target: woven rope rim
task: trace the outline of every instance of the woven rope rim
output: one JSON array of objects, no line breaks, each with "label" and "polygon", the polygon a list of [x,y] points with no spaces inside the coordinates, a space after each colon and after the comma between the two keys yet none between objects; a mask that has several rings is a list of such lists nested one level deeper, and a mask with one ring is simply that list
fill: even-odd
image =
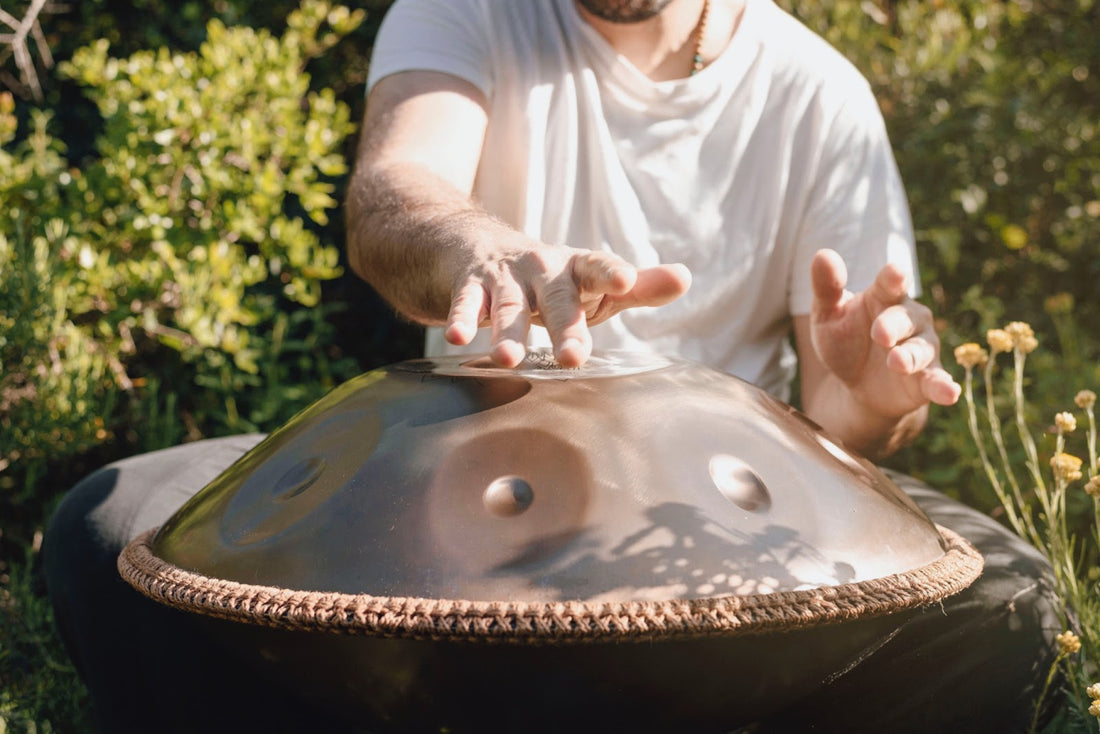
[{"label": "woven rope rim", "polygon": [[141,593],[168,606],[213,617],[281,629],[455,641],[556,642],[607,640],[641,640],[775,632],[809,627],[898,612],[934,603],[969,586],[981,573],[984,563],[981,554],[961,536],[942,526],[937,526],[948,548],[942,557],[918,569],[861,582],[813,589],[751,595],[679,600],[594,603],[576,601],[538,603],[465,601],[291,590],[215,579],[180,568],[155,556],[151,546],[155,528],[134,539],[119,556],[118,567],[123,578]]}]

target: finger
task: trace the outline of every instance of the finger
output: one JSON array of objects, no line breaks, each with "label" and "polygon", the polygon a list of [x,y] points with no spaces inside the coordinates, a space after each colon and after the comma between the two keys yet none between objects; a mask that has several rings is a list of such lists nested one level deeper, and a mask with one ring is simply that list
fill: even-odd
[{"label": "finger", "polygon": [[883,267],[876,276],[875,280],[868,293],[880,303],[886,306],[900,303],[904,299],[908,297],[908,280],[906,274],[895,265],[891,263]]},{"label": "finger", "polygon": [[638,276],[637,269],[616,255],[600,251],[586,251],[575,256],[571,263],[573,280],[576,286],[582,293],[597,295],[601,294],[620,295],[629,292],[634,286]]},{"label": "finger", "polygon": [[912,338],[901,343],[888,351],[886,358],[887,368],[896,373],[907,375],[916,374],[934,364],[937,357],[937,347],[922,338]]},{"label": "finger", "polygon": [[613,296],[603,299],[597,311],[589,317],[589,325],[598,323],[627,308],[664,306],[682,296],[691,286],[692,276],[687,267],[681,264],[666,264],[638,271],[636,283],[628,292],[620,296]]},{"label": "finger", "polygon": [[933,403],[946,406],[954,405],[958,400],[962,391],[961,386],[944,370],[939,366],[926,371],[922,377],[922,393]]},{"label": "finger", "polygon": [[916,335],[926,325],[930,324],[930,318],[926,321],[918,308],[919,304],[913,304],[912,308],[905,305],[897,305],[889,307],[878,315],[872,323],[871,328],[871,339],[880,346],[888,349]]},{"label": "finger", "polygon": [[556,359],[563,367],[580,367],[591,354],[592,342],[577,286],[574,279],[563,273],[546,284],[539,295],[539,308],[541,319],[549,334]]},{"label": "finger", "polygon": [[461,346],[468,344],[472,341],[477,332],[479,325],[487,315],[486,308],[486,295],[484,287],[479,283],[468,283],[458,290],[452,301],[444,333],[445,338],[449,343]]},{"label": "finger", "polygon": [[692,281],[692,275],[689,269],[681,264],[668,264],[645,269],[639,272],[638,279],[634,286],[630,291],[635,305],[642,306],[662,306],[680,297],[690,288]]},{"label": "finger", "polygon": [[839,254],[832,250],[822,249],[816,253],[811,264],[811,277],[814,299],[812,309],[820,315],[827,315],[839,308],[844,300],[847,281],[847,271],[845,263]]},{"label": "finger", "polygon": [[505,367],[515,367],[526,357],[526,343],[531,317],[529,302],[522,289],[513,281],[507,281],[499,284],[493,295],[490,310],[490,319],[492,326],[492,334],[490,356],[493,361]]}]

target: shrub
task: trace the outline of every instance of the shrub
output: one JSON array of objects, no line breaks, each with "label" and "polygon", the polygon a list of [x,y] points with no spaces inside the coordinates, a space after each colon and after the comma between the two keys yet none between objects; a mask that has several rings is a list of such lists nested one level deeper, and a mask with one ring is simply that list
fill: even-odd
[{"label": "shrub", "polygon": [[[335,204],[333,181],[347,171],[341,145],[353,128],[348,109],[328,90],[310,91],[305,62],[327,50],[361,21],[362,13],[309,0],[290,16],[283,36],[210,22],[206,41],[197,52],[140,51],[125,59],[112,58],[104,41],[80,49],[61,71],[87,87],[104,120],[94,159],[70,169],[60,142],[48,135],[49,113],[35,112],[31,134],[15,144],[16,120],[10,95],[0,107],[0,194],[0,280],[5,284],[0,299],[0,357],[3,361],[0,425],[6,428],[0,452],[0,505],[17,505],[37,490],[45,459],[55,465],[101,441],[118,441],[131,450],[156,448],[158,441],[272,427],[355,370],[332,346],[333,332],[321,303],[320,282],[340,274],[338,250],[316,234]],[[161,421],[148,432],[140,423],[151,416]]]},{"label": "shrub", "polygon": [[[6,541],[25,544],[42,508],[35,492],[52,456],[83,453],[105,437],[105,419],[116,396],[110,366],[121,367],[93,334],[75,324],[70,314],[72,285],[78,274],[73,267],[65,267],[59,254],[62,248],[75,246],[64,224],[55,215],[65,165],[58,144],[46,132],[47,115],[36,114],[32,131],[19,145],[12,145],[16,129],[11,95],[0,95],[0,326],[0,513],[9,532]],[[27,216],[28,211],[40,212],[41,216]]]}]

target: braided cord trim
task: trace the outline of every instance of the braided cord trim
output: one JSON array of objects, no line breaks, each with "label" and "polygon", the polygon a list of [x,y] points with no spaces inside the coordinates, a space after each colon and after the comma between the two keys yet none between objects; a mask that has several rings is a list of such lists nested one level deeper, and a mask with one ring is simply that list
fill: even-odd
[{"label": "braided cord trim", "polygon": [[608,640],[639,640],[779,632],[899,612],[936,602],[969,586],[981,573],[984,563],[980,553],[957,533],[938,525],[948,551],[933,563],[910,571],[861,582],[804,590],[697,599],[592,603],[577,601],[528,603],[450,600],[291,590],[216,579],[185,570],[154,556],[151,544],[155,528],[134,539],[119,556],[118,567],[123,578],[141,593],[170,607],[223,619],[297,631],[318,631],[408,638],[533,643]]}]

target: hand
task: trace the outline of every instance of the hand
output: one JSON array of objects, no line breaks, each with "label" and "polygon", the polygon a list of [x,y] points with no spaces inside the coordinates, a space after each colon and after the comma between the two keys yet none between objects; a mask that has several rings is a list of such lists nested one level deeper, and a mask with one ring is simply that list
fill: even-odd
[{"label": "hand", "polygon": [[812,344],[822,364],[844,383],[863,406],[884,417],[899,418],[931,402],[943,405],[955,404],[962,389],[941,366],[939,340],[934,330],[931,310],[909,298],[905,275],[895,266],[887,265],[878,274],[872,286],[862,293],[854,294],[846,290],[847,272],[842,258],[833,250],[821,250],[816,254],[811,267],[814,296],[810,317]]},{"label": "hand", "polygon": [[580,367],[591,355],[592,343],[588,328],[630,307],[666,305],[687,291],[692,277],[684,265],[664,265],[640,270],[611,253],[545,245],[519,247],[475,259],[475,264],[466,268],[456,281],[444,335],[451,344],[464,345],[472,340],[479,326],[492,326],[491,358],[501,366],[514,367],[525,357],[527,333],[532,322],[546,326],[556,359],[565,367]]}]

